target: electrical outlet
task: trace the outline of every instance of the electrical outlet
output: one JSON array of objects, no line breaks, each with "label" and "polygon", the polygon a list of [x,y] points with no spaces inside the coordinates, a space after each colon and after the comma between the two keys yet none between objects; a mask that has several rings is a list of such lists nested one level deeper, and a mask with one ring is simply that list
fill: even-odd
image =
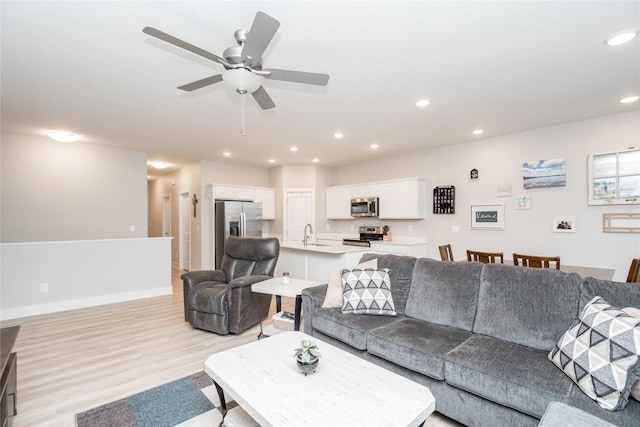
[{"label": "electrical outlet", "polygon": [[47,283],[41,283],[40,286],[40,292],[43,293],[47,293],[49,290],[49,284]]},{"label": "electrical outlet", "polygon": [[456,225],[452,226],[451,227],[451,232],[454,233],[459,233],[460,229],[459,226],[454,226]]},{"label": "electrical outlet", "polygon": [[413,225],[409,225],[408,227],[408,231],[411,232],[413,232]]},{"label": "electrical outlet", "polygon": [[353,231],[355,228],[354,224],[351,224],[350,226],[350,230]]}]

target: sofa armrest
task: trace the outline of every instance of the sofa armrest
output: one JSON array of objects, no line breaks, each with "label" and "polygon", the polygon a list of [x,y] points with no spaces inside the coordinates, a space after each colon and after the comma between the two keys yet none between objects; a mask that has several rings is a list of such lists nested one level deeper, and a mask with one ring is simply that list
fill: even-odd
[{"label": "sofa armrest", "polygon": [[204,270],[200,271],[195,271],[184,273],[179,277],[183,280],[183,300],[185,321],[188,321],[187,314],[187,299],[190,292],[198,283],[205,282],[226,283],[226,273],[221,270]]},{"label": "sofa armrest", "polygon": [[202,271],[195,271],[184,273],[180,277],[183,281],[185,287],[185,291],[190,289],[198,283],[206,281],[210,281],[222,283],[226,283],[226,273],[221,270],[204,270]]},{"label": "sofa armrest", "polygon": [[273,277],[266,275],[251,275],[249,276],[244,276],[236,278],[229,282],[229,288],[232,290],[237,288],[241,288],[245,287],[250,286],[255,283],[270,279]]},{"label": "sofa armrest", "polygon": [[303,289],[301,294],[303,303],[304,323],[304,332],[313,337],[313,316],[315,311],[321,308],[328,288],[328,283]]}]

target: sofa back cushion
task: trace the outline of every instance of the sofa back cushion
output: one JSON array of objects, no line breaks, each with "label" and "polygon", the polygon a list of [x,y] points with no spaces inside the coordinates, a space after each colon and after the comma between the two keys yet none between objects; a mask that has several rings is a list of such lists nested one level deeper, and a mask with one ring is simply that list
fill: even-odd
[{"label": "sofa back cushion", "polygon": [[586,277],[582,282],[580,288],[580,301],[579,310],[582,310],[587,303],[597,296],[601,296],[606,302],[615,307],[621,308],[630,307],[640,308],[640,284],[636,283],[623,283],[606,280],[601,280],[590,277]]},{"label": "sofa back cushion", "polygon": [[478,293],[482,264],[466,262],[444,262],[431,259],[421,258],[416,263],[406,306],[405,314],[409,317],[441,325],[445,325],[471,331],[477,307]]},{"label": "sofa back cushion", "polygon": [[485,264],[481,274],[478,307],[473,332],[538,349],[549,351],[555,346],[559,337],[568,329],[578,316],[579,297],[581,277],[574,273],[566,273],[553,269],[523,267],[500,264]]},{"label": "sofa back cushion", "polygon": [[384,255],[368,253],[363,255],[359,263],[360,264],[375,258],[378,258],[378,269],[388,268],[391,287],[391,292],[397,314],[404,314],[408,293],[411,283],[414,267],[416,261],[416,257],[393,255]]}]

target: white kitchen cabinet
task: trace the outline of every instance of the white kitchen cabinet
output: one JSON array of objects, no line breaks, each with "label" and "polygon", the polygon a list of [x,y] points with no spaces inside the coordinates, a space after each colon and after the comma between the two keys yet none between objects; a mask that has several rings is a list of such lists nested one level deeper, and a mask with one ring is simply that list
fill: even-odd
[{"label": "white kitchen cabinet", "polygon": [[262,203],[262,220],[275,220],[275,189],[271,188],[261,187],[237,186],[212,184],[214,200],[228,200],[253,201]]},{"label": "white kitchen cabinet", "polygon": [[426,182],[418,178],[403,180],[381,184],[378,186],[379,206],[379,219],[424,219],[426,212]]},{"label": "white kitchen cabinet", "polygon": [[378,185],[372,184],[368,184],[366,185],[361,185],[353,186],[351,193],[353,198],[365,198],[378,197]]},{"label": "white kitchen cabinet", "polygon": [[326,190],[326,219],[354,219],[351,215],[350,203],[352,196],[352,191],[351,187],[328,187]]},{"label": "white kitchen cabinet", "polygon": [[254,202],[262,202],[262,220],[276,220],[275,205],[275,189],[267,188],[254,188]]},{"label": "white kitchen cabinet", "polygon": [[236,187],[228,186],[214,186],[213,191],[214,199],[221,200],[236,200]]},{"label": "white kitchen cabinet", "polygon": [[254,187],[227,186],[227,185],[222,186],[218,185],[214,185],[214,199],[223,200],[233,200],[250,201],[254,201]]}]

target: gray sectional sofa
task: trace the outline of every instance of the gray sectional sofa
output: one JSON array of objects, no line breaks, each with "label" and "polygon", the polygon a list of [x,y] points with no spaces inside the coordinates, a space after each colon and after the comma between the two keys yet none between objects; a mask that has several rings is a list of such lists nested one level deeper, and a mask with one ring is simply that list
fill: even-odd
[{"label": "gray sectional sofa", "polygon": [[577,318],[582,307],[594,297],[600,295],[613,306],[640,308],[640,285],[604,281],[550,269],[538,269],[499,264],[482,264],[474,262],[448,262],[404,256],[365,254],[360,262],[378,258],[378,268],[388,268],[397,316],[380,316],[342,313],[341,308],[322,308],[327,284],[305,289],[302,294],[305,332],[429,387],[436,399],[436,411],[469,426],[536,426],[550,402],[561,402],[578,408],[619,426],[640,426],[640,402],[631,399],[624,409],[612,412],[601,408],[581,391],[578,386],[548,359],[549,352]]}]

